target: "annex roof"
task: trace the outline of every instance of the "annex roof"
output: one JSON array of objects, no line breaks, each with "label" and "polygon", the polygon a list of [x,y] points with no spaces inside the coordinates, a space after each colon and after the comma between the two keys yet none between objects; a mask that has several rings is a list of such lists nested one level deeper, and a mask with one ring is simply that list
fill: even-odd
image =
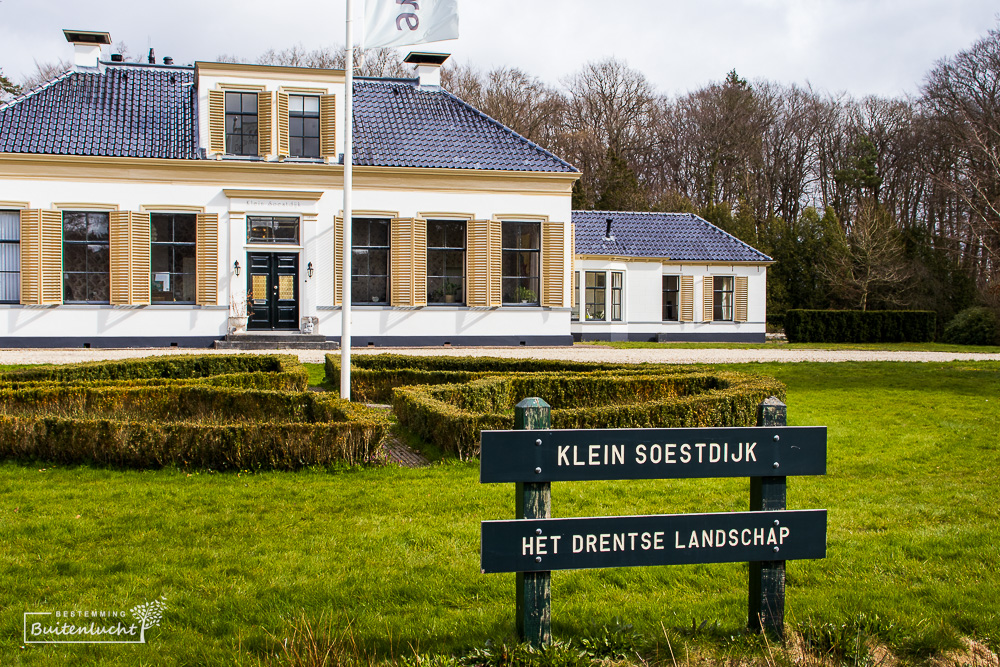
[{"label": "annex roof", "polygon": [[[126,63],[103,63],[99,71],[69,71],[5,105],[0,105],[0,153],[18,153],[175,159],[200,159],[197,136],[197,95],[194,68]],[[365,166],[576,173],[572,166],[440,88],[421,87],[415,79],[356,79],[354,117],[355,164]]]},{"label": "annex roof", "polygon": [[[575,252],[579,255],[589,255],[646,258],[666,258],[680,262],[700,261],[713,262],[772,262],[771,258],[695,214],[679,213],[604,211],[572,211],[572,221],[575,227]],[[605,238],[608,218],[612,220],[610,238]]]}]

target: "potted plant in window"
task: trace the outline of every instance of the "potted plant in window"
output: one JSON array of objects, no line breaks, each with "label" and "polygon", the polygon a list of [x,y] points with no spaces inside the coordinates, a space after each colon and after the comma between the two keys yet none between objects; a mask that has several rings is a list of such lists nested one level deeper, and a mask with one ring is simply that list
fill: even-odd
[{"label": "potted plant in window", "polygon": [[523,304],[537,303],[537,297],[536,292],[523,286],[518,286],[515,295],[515,301],[518,301]]},{"label": "potted plant in window", "polygon": [[460,286],[458,283],[447,281],[444,284],[444,303],[454,303],[459,292]]},{"label": "potted plant in window", "polygon": [[237,294],[230,297],[229,334],[246,332],[249,318],[250,310],[253,299],[252,292],[249,291],[244,294]]}]

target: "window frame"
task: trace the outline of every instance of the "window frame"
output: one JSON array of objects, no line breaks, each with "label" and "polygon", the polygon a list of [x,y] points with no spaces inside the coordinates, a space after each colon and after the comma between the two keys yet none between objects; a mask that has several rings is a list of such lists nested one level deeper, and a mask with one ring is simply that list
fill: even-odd
[{"label": "window frame", "polygon": [[[501,305],[506,306],[540,306],[542,225],[538,220],[501,220]],[[531,234],[524,234],[525,229],[530,229],[535,239],[534,246],[522,247],[522,240]],[[515,230],[515,243],[512,247],[507,244],[509,237],[508,230]],[[507,271],[511,262],[517,267],[514,275]],[[526,267],[526,276],[521,274]],[[507,299],[514,294],[514,300]]]},{"label": "window frame", "polygon": [[[21,211],[17,209],[0,209],[0,214],[10,213],[14,215],[15,219],[10,229],[15,233],[4,236],[0,226],[0,248],[12,245],[15,249],[11,254],[12,263],[16,265],[15,269],[4,268],[2,261],[8,254],[0,249],[0,284],[7,280],[11,280],[6,276],[13,276],[14,284],[11,291],[13,299],[0,299],[0,304],[15,304],[20,303],[21,264],[20,233],[20,219]],[[0,289],[0,297],[4,291]]]},{"label": "window frame", "polygon": [[[297,93],[288,93],[288,145],[289,157],[305,159],[320,159],[322,154],[321,106],[322,100],[320,95]],[[307,99],[313,99],[316,103],[316,109],[315,113],[303,111],[294,111],[292,100],[297,98],[303,100],[303,108]],[[306,139],[315,141],[316,150],[314,155],[306,152],[304,147]],[[315,136],[306,134],[306,121],[315,119]],[[302,131],[299,135],[295,133],[294,128],[296,120],[302,120]],[[295,141],[299,141],[302,147],[298,153],[294,149]]]},{"label": "window frame", "polygon": [[[611,302],[610,321],[615,322],[619,322],[623,321],[623,313],[624,271],[611,271],[609,284],[611,296]],[[616,285],[616,277],[618,285]]]},{"label": "window frame", "polygon": [[[452,305],[464,305],[466,301],[468,234],[468,221],[451,219],[427,219],[426,274],[427,304],[431,306]],[[453,231],[455,235],[461,237],[461,246],[454,245],[436,246],[431,246],[431,227],[435,224],[461,226],[461,232]],[[457,276],[458,282],[454,282],[456,276],[448,273],[447,260],[449,256],[460,256],[461,275]],[[432,253],[443,255],[445,275],[431,274],[432,260]],[[449,234],[445,232],[445,244],[450,241]],[[452,302],[447,300],[447,296],[453,296]],[[440,299],[431,297],[436,294]],[[436,288],[438,284],[442,284],[440,288]],[[450,288],[449,285],[458,285]]]},{"label": "window frame", "polygon": [[[712,276],[713,286],[713,322],[735,322],[735,276],[729,275],[716,275]],[[726,289],[726,281],[728,281],[728,289]]]},{"label": "window frame", "polygon": [[[590,322],[595,321],[607,321],[608,309],[608,282],[607,271],[584,271],[584,293],[583,308],[584,321]],[[595,285],[591,285],[591,277],[595,277]],[[597,315],[597,307],[600,307],[600,316]],[[599,277],[601,285],[596,284]],[[598,303],[597,296],[602,297]]]},{"label": "window frame", "polygon": [[[248,214],[246,218],[247,228],[247,234],[246,238],[247,244],[282,245],[299,246],[301,239],[301,217],[296,215],[254,214]],[[279,222],[287,223],[294,220],[295,235],[293,239],[280,238],[274,237],[274,230],[281,228]],[[253,229],[272,229],[271,238],[253,236]],[[255,226],[254,221],[261,223],[268,221],[267,225],[259,224]]]},{"label": "window frame", "polygon": [[[679,274],[662,274],[662,278],[661,282],[662,288],[661,294],[662,316],[662,322],[680,322],[680,310],[681,278]],[[668,307],[667,300],[668,294],[674,294],[674,299],[672,307],[674,312],[674,317],[668,317]],[[675,286],[672,290],[667,288],[667,281],[672,278],[675,282]]]},{"label": "window frame", "polygon": [[[260,101],[259,91],[227,90],[224,93],[225,138],[225,154],[243,157],[260,157],[259,135]],[[240,110],[236,112],[230,112],[230,102],[231,96],[240,96]],[[254,98],[254,109],[252,113],[244,110],[244,106],[248,97]],[[235,147],[231,142],[231,138],[240,137],[240,151],[231,150]],[[245,131],[246,119],[253,118],[253,129],[252,133]],[[235,120],[239,118],[239,133],[232,126],[231,120]],[[247,150],[248,142],[252,147],[252,152]]]},{"label": "window frame", "polygon": [[573,298],[571,300],[571,321],[580,322],[581,306],[580,290],[581,276],[581,271],[578,270],[574,272]]},{"label": "window frame", "polygon": [[[111,301],[111,283],[110,211],[104,210],[62,210],[63,296],[63,304],[82,304],[109,305]],[[106,299],[67,299],[68,282],[70,274],[84,275],[88,276],[85,283],[88,297],[91,291],[90,276],[106,275]],[[68,215],[84,215],[87,219],[85,227],[87,239],[83,240],[67,240],[66,235],[66,219]],[[84,254],[86,270],[82,271],[69,271],[66,266],[67,246],[84,247]],[[106,250],[107,263],[104,270],[90,271],[90,246],[103,246]],[[90,228],[90,216],[105,216],[106,237],[103,241],[89,238]]]},{"label": "window frame", "polygon": [[[365,306],[388,306],[391,302],[390,276],[391,266],[391,242],[392,226],[390,218],[376,217],[353,217],[351,247],[352,251],[351,264],[351,305]],[[355,297],[357,285],[361,280],[367,281],[367,295],[371,297],[371,287],[372,281],[384,280],[385,300],[372,300],[360,301]],[[376,274],[371,272],[372,265],[370,253],[374,251],[385,251],[385,272]],[[371,245],[371,223],[385,224],[385,245]],[[359,223],[367,225],[366,236],[368,245],[356,245],[353,240],[358,236]],[[357,253],[362,250],[368,253],[368,260],[366,264],[367,273],[358,273],[359,262],[357,260]]]},{"label": "window frame", "polygon": [[[186,212],[151,211],[149,215],[150,223],[150,304],[169,305],[194,305],[197,301],[197,235],[198,217],[196,213]],[[165,271],[158,271],[155,267],[156,255],[155,250],[156,246],[170,248],[170,268],[177,268],[178,257],[176,253],[177,247],[190,248],[190,256],[194,271],[189,272],[169,270]],[[155,277],[166,273],[172,286],[179,275],[184,281],[182,286],[190,279],[190,291],[191,299],[169,299],[157,297],[157,292],[154,288]],[[155,226],[154,218],[161,217],[171,217],[171,241],[161,241],[155,239]],[[179,216],[190,217],[192,232],[192,241],[176,241],[176,223]],[[180,258],[182,268],[185,255]]]}]

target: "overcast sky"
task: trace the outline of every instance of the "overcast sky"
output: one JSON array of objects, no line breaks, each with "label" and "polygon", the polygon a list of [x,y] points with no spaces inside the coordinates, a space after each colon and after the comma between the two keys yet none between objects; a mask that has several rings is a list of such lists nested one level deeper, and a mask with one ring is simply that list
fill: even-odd
[{"label": "overcast sky", "polygon": [[[519,67],[554,85],[586,62],[616,56],[643,72],[662,93],[683,93],[722,79],[734,67],[742,77],[811,85],[821,91],[894,96],[916,92],[926,72],[939,59],[966,48],[998,24],[997,0],[565,0],[459,0],[461,39],[427,46],[428,50],[451,52],[458,62],[488,68],[500,66]],[[34,69],[34,63],[72,58],[72,47],[63,40],[62,28],[109,31],[114,42],[125,41],[136,54],[154,46],[157,57],[172,56],[179,65],[230,54],[252,59],[270,47],[283,48],[300,43],[307,50],[344,43],[345,0],[123,0],[119,2],[90,2],[83,0],[0,0],[0,69],[15,82]],[[363,15],[359,0],[354,14]]]}]

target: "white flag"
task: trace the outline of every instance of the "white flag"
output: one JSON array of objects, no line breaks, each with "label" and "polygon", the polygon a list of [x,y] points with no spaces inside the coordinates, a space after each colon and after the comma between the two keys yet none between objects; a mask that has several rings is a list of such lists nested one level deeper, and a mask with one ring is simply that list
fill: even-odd
[{"label": "white flag", "polygon": [[366,0],[365,34],[364,47],[371,48],[404,46],[459,38],[458,25],[457,0]]}]

